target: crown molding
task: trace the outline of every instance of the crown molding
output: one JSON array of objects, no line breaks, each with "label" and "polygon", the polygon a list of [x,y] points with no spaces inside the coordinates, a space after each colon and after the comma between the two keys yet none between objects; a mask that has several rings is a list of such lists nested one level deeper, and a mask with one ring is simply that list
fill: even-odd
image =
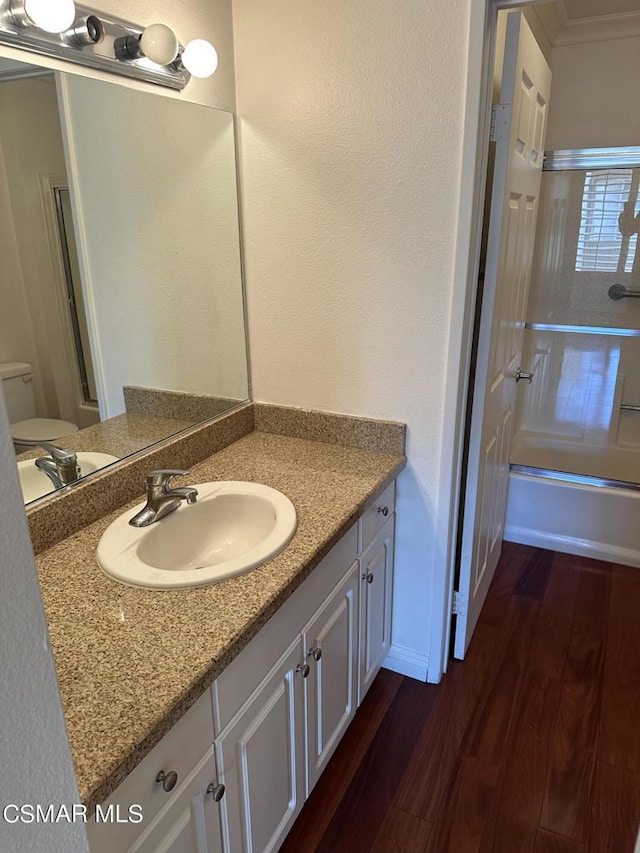
[{"label": "crown molding", "polygon": [[566,26],[569,22],[569,17],[566,8],[564,0],[556,0],[556,8],[558,12],[562,25],[562,26]]},{"label": "crown molding", "polygon": [[561,46],[636,37],[640,37],[640,12],[631,12],[580,20],[568,20],[559,32],[555,40],[555,46]]},{"label": "crown molding", "polygon": [[538,4],[527,8],[537,19],[551,47],[555,45],[559,33],[563,27],[567,22],[566,13],[561,0],[558,2],[551,3],[547,2]]}]

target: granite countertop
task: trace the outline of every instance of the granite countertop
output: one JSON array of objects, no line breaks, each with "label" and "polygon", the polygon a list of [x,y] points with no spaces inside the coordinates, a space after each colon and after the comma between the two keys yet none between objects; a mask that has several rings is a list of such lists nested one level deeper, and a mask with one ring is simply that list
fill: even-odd
[{"label": "granite countertop", "polygon": [[[54,444],[79,452],[85,451],[106,453],[122,458],[193,425],[193,421],[170,418],[134,413],[124,413],[55,440]],[[37,448],[18,455],[16,460],[20,461],[46,455],[43,449]]]},{"label": "granite countertop", "polygon": [[255,431],[193,467],[185,483],[195,484],[212,480],[248,480],[272,486],[289,497],[297,510],[298,524],[294,538],[282,553],[249,574],[193,590],[153,591],[123,586],[102,573],[95,560],[97,542],[107,526],[139,498],[40,554],[36,559],[80,797],[89,808],[104,800],[197,699],[285,601],[371,502],[404,467],[405,457]]}]

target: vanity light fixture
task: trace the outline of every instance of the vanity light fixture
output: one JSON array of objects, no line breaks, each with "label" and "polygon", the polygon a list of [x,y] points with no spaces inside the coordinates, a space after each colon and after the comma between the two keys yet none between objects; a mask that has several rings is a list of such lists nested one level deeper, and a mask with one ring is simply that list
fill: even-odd
[{"label": "vanity light fixture", "polygon": [[194,39],[183,48],[172,30],[164,24],[158,23],[143,27],[121,19],[95,12],[70,0],[0,0],[0,44],[67,61],[180,90],[188,83],[190,76],[207,77],[215,72],[219,61],[214,46],[202,39]]}]

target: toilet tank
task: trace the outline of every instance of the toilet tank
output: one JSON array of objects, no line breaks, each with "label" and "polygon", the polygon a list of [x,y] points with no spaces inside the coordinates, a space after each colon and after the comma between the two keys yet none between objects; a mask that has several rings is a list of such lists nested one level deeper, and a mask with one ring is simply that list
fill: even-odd
[{"label": "toilet tank", "polygon": [[0,378],[7,408],[10,423],[14,423],[35,417],[35,403],[33,389],[31,364],[20,362],[0,363]]}]

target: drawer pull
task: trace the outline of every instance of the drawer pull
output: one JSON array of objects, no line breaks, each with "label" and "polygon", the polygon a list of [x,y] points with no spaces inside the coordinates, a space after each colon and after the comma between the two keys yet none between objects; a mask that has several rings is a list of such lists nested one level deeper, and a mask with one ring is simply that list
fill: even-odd
[{"label": "drawer pull", "polygon": [[306,679],[310,673],[310,667],[307,663],[297,665],[295,672],[297,673],[300,672],[302,673],[302,677]]},{"label": "drawer pull", "polygon": [[319,646],[315,648],[311,648],[308,653],[308,656],[312,657],[316,662],[320,661],[322,654],[322,650]]},{"label": "drawer pull", "polygon": [[385,505],[385,506],[377,508],[377,512],[382,514],[385,519],[389,514],[389,507]]},{"label": "drawer pull", "polygon": [[163,791],[170,792],[175,787],[178,780],[178,774],[174,771],[170,771],[167,773],[161,770],[156,777],[156,783],[162,783]]},{"label": "drawer pull", "polygon": [[207,794],[211,794],[215,802],[220,802],[224,796],[226,788],[224,784],[216,784],[212,781],[207,788],[206,791]]}]

